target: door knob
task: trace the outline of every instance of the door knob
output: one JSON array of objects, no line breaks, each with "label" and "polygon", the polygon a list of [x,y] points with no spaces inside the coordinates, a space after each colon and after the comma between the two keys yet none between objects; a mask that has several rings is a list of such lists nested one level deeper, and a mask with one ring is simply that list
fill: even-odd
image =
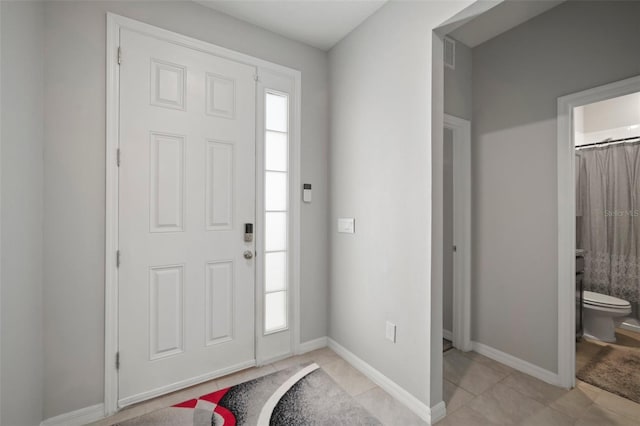
[{"label": "door knob", "polygon": [[249,250],[248,250],[243,253],[245,259],[252,259],[253,257],[253,251]]}]

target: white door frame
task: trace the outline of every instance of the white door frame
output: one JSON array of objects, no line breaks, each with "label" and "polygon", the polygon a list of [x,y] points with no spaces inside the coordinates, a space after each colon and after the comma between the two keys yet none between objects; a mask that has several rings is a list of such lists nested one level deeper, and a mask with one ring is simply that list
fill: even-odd
[{"label": "white door frame", "polygon": [[[1,279],[2,273],[2,266],[0,261],[0,332],[2,329],[2,309],[1,311],[2,303],[2,283]],[[2,98],[2,66],[2,62],[1,45],[0,47],[0,101]],[[2,350],[1,337],[0,340],[0,367],[2,364]],[[2,241],[2,229],[1,224],[2,222],[0,214],[0,241]],[[0,35],[1,33],[1,29],[2,15],[1,11],[2,9],[0,6]],[[0,133],[0,153],[2,152],[2,141],[1,130]],[[2,129],[2,117],[3,115],[0,111],[0,129]],[[2,394],[0,389],[0,407],[2,407]],[[1,249],[2,245],[0,243],[0,259],[2,259],[2,253]],[[1,162],[2,158],[0,154],[0,175],[1,177]],[[1,196],[0,199],[0,212],[2,211],[1,204]],[[0,414],[0,425],[2,422],[2,417]],[[2,188],[1,179],[0,180],[0,189]],[[1,367],[0,369],[0,383],[1,381]]]},{"label": "white door frame", "polygon": [[[106,73],[107,79],[106,130],[106,186],[105,273],[105,377],[104,397],[105,416],[115,413],[118,409],[118,374],[115,363],[116,355],[118,351],[118,273],[116,265],[116,252],[119,246],[118,239],[118,177],[117,152],[119,145],[119,93],[118,50],[120,43],[120,30],[124,28],[179,45],[256,67],[260,76],[260,70],[271,70],[290,77],[294,81],[295,93],[291,93],[292,107],[295,109],[290,138],[290,163],[293,183],[290,189],[291,221],[291,259],[293,266],[291,271],[290,284],[293,311],[291,327],[293,338],[293,352],[298,354],[300,345],[300,303],[299,299],[300,269],[300,202],[301,196],[300,173],[301,95],[301,73],[296,70],[246,55],[202,41],[111,13],[107,13]],[[264,188],[256,188],[256,197],[261,196]],[[256,279],[256,292],[261,291],[262,285]],[[261,332],[262,327],[257,327],[256,333]],[[256,127],[256,133],[264,130]],[[261,237],[256,232],[256,239]],[[255,171],[259,172],[258,164]],[[255,359],[260,359],[259,353]]]},{"label": "white door frame", "polygon": [[445,113],[444,118],[444,128],[452,129],[453,135],[453,202],[454,206],[453,239],[456,250],[454,255],[453,292],[453,346],[463,351],[468,351],[472,350],[470,333],[471,313],[471,306],[470,302],[471,294],[471,166],[471,122]]},{"label": "white door frame", "polygon": [[575,224],[575,161],[573,115],[573,108],[633,93],[640,91],[640,75],[558,98],[557,144],[557,159],[558,225],[558,373],[560,385],[567,388],[575,386],[575,251],[576,247]]}]

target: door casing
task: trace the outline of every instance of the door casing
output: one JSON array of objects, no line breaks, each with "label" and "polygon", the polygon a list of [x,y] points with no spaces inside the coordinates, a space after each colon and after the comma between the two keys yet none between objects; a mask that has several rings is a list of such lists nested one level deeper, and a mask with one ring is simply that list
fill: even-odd
[{"label": "door casing", "polygon": [[[119,246],[118,239],[118,204],[119,194],[118,169],[120,84],[118,71],[119,61],[120,29],[125,28],[161,39],[179,45],[256,67],[258,80],[261,72],[274,72],[292,78],[294,89],[290,96],[293,115],[290,131],[290,163],[291,183],[289,192],[291,211],[289,228],[290,234],[290,283],[292,351],[296,355],[300,350],[300,210],[301,189],[300,178],[301,85],[301,73],[296,70],[246,55],[202,41],[111,13],[107,13],[106,75],[107,79],[106,123],[106,189],[105,262],[105,374],[104,403],[105,417],[118,411],[118,371],[116,367],[116,355],[118,351],[118,275],[116,255]],[[270,362],[261,356],[259,344],[256,348],[256,358],[261,363]],[[256,279],[256,294],[262,291],[263,283]],[[256,186],[256,198],[262,197],[264,189]],[[262,331],[261,318],[257,320],[256,335]],[[261,173],[263,169],[256,162],[256,174]],[[256,120],[256,132],[264,132]],[[256,239],[261,238],[260,233],[256,233]]]},{"label": "door casing", "polygon": [[454,206],[453,239],[456,249],[453,266],[453,321],[452,340],[453,346],[462,351],[468,351],[472,349],[471,344],[470,327],[471,319],[470,309],[471,287],[470,283],[471,277],[471,164],[471,122],[445,113],[443,127],[453,131],[453,202]]}]

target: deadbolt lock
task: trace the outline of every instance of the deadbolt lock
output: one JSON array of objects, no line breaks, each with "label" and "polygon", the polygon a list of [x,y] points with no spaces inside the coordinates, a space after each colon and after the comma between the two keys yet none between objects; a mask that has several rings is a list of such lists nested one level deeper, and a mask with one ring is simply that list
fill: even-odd
[{"label": "deadbolt lock", "polygon": [[244,241],[247,242],[252,242],[253,240],[253,224],[250,223],[246,223],[245,226]]}]

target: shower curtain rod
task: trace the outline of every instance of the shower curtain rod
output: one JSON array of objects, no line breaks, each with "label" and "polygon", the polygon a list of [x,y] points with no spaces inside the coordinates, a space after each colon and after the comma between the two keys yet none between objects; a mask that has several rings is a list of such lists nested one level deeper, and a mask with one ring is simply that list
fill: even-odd
[{"label": "shower curtain rod", "polygon": [[586,144],[580,145],[575,147],[575,149],[579,149],[589,147],[601,145],[625,142],[636,140],[640,140],[640,136],[636,136],[634,137],[624,138],[612,140],[612,139],[605,140],[603,141]]}]

